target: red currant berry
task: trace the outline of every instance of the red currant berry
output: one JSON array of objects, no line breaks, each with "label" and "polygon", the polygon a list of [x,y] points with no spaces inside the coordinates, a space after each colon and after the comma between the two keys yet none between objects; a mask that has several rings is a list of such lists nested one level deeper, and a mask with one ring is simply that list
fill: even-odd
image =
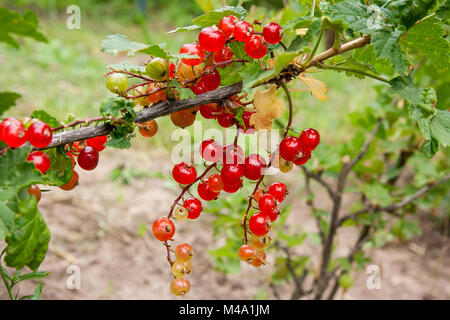
[{"label": "red currant berry", "polygon": [[175,226],[172,221],[167,218],[163,217],[158,219],[153,223],[152,230],[153,234],[156,239],[160,241],[166,241],[170,240],[173,236],[175,232]]},{"label": "red currant berry", "polygon": [[265,264],[266,256],[266,255],[264,251],[259,251],[256,253],[256,257],[251,263],[253,266],[258,267],[264,264]]},{"label": "red currant berry", "polygon": [[265,42],[264,44],[262,37],[259,35],[252,35],[250,39],[247,41],[245,43],[244,49],[247,54],[251,57],[255,59],[260,59],[265,56],[268,50],[268,46]]},{"label": "red currant berry", "polygon": [[219,194],[219,192],[216,192],[212,191],[210,187],[209,188],[208,180],[199,183],[198,186],[197,190],[199,195],[202,199],[206,201],[210,201],[216,199]]},{"label": "red currant berry", "polygon": [[195,44],[186,44],[181,47],[181,48],[179,52],[181,54],[185,54],[194,55],[198,56],[198,58],[186,59],[181,59],[181,60],[184,64],[192,66],[197,65],[198,65],[203,62],[204,58],[204,52],[200,46]]},{"label": "red currant berry", "polygon": [[91,146],[87,146],[79,153],[78,158],[78,164],[82,169],[87,170],[92,170],[96,168],[98,164],[99,160],[99,152]]},{"label": "red currant berry", "polygon": [[293,162],[296,165],[304,165],[311,157],[311,152],[309,151],[302,151],[300,154]]},{"label": "red currant berry", "polygon": [[238,145],[230,144],[228,144],[223,147],[223,163],[224,165],[229,164],[243,164],[245,163],[244,156],[244,152],[242,148]]},{"label": "red currant berry", "polygon": [[221,173],[220,175],[225,185],[234,185],[239,183],[239,181],[243,175],[243,165],[239,164],[227,164],[222,167]]},{"label": "red currant berry", "polygon": [[27,158],[27,161],[31,161],[34,162],[35,167],[43,174],[45,174],[48,170],[49,169],[51,164],[49,156],[43,152],[39,151],[32,151]]},{"label": "red currant berry", "polygon": [[172,174],[174,180],[180,184],[184,185],[188,185],[193,183],[197,177],[197,173],[195,167],[190,164],[184,163],[186,162],[182,162],[178,164],[177,164],[173,167]]},{"label": "red currant berry", "polygon": [[269,194],[273,195],[278,202],[282,202],[285,198],[288,192],[285,184],[280,182],[274,182],[269,186],[268,191]]},{"label": "red currant berry", "polygon": [[243,184],[242,180],[239,180],[238,183],[230,185],[224,185],[223,190],[224,191],[228,193],[234,193],[238,191],[242,186]]},{"label": "red currant berry", "polygon": [[197,219],[200,215],[202,211],[202,205],[201,201],[196,198],[192,197],[185,200],[183,206],[185,208],[188,210],[188,219]]},{"label": "red currant berry", "polygon": [[105,135],[101,136],[87,139],[87,145],[92,147],[98,151],[99,152],[103,151],[105,148],[104,144],[107,142],[107,136]]},{"label": "red currant berry", "polygon": [[228,16],[226,16],[221,19],[218,25],[218,27],[223,33],[226,38],[229,38],[233,33],[235,26],[239,21],[239,20],[236,16],[230,15]]},{"label": "red currant berry", "polygon": [[197,95],[202,94],[208,91],[204,82],[199,81],[197,84],[189,86],[189,88],[193,93]]},{"label": "red currant berry", "polygon": [[183,278],[179,278],[175,279],[171,282],[170,289],[173,294],[177,296],[184,296],[189,292],[190,288],[190,283],[187,279]]},{"label": "red currant berry", "polygon": [[320,142],[320,135],[318,131],[312,128],[308,128],[304,130],[303,131],[299,136],[301,142],[302,150],[309,151],[311,151],[315,149]]},{"label": "red currant berry", "polygon": [[244,122],[245,128],[243,129],[245,129],[243,133],[246,134],[251,134],[255,132],[254,128],[250,124],[250,118],[254,112],[244,111],[242,114],[242,118]]},{"label": "red currant berry", "polygon": [[233,113],[223,112],[224,113],[220,113],[217,117],[218,124],[224,128],[228,128],[232,126],[235,122],[235,116]]},{"label": "red currant berry", "polygon": [[224,47],[226,39],[223,33],[220,29],[216,29],[212,27],[206,27],[201,30],[199,34],[199,44],[202,49],[207,51],[214,52],[221,50]]},{"label": "red currant berry", "polygon": [[201,105],[199,110],[201,115],[206,119],[212,119],[216,118],[215,112],[216,114],[217,110],[217,104],[213,103],[208,104],[202,105]]},{"label": "red currant berry", "polygon": [[27,140],[25,128],[20,120],[13,118],[8,118],[1,121],[3,122],[2,129],[3,127],[2,134],[2,139],[9,147],[17,148],[23,145]]},{"label": "red currant berry", "polygon": [[297,156],[301,149],[301,143],[299,138],[292,136],[288,136],[282,140],[279,146],[279,148],[280,156],[287,161],[293,161]]},{"label": "red currant berry", "polygon": [[257,201],[259,201],[264,194],[264,190],[263,190],[259,188],[258,191],[257,189],[253,195],[253,198]]},{"label": "red currant berry", "polygon": [[84,147],[84,143],[80,141],[76,141],[72,143],[73,144],[69,147],[69,151],[68,154],[72,156],[77,156],[79,153]]},{"label": "red currant berry", "polygon": [[264,172],[267,165],[265,159],[261,156],[257,154],[251,154],[245,158],[244,170],[244,174],[247,179],[252,180],[256,180],[260,179]]},{"label": "red currant berry", "polygon": [[196,86],[200,88],[206,88],[206,91],[211,91],[216,89],[220,86],[221,78],[220,74],[219,73],[215,68],[214,71],[201,77],[199,81]]},{"label": "red currant berry", "polygon": [[238,255],[240,259],[241,260],[245,262],[251,263],[256,257],[256,253],[255,249],[251,246],[247,244],[245,244],[241,246],[238,251]]},{"label": "red currant berry", "polygon": [[276,200],[274,196],[272,194],[268,193],[266,194],[265,194],[259,199],[258,203],[260,211],[265,214],[269,215],[274,211],[276,210]]},{"label": "red currant berry", "polygon": [[50,143],[52,139],[52,133],[51,129],[49,125],[39,120],[32,120],[32,122],[26,133],[27,138],[31,145],[35,146],[37,148],[43,148],[47,147]]},{"label": "red currant berry", "polygon": [[190,260],[194,255],[194,251],[191,245],[187,244],[188,243],[184,243],[179,245],[178,245],[175,250],[175,256],[177,261],[181,262],[185,262]]},{"label": "red currant berry", "polygon": [[212,174],[214,175],[209,176],[208,180],[208,184],[210,188],[213,192],[220,192],[223,190],[224,184],[224,183],[220,175],[216,174]]},{"label": "red currant berry", "polygon": [[264,26],[263,31],[263,36],[265,41],[270,44],[275,44],[280,42],[282,38],[283,34],[282,29],[280,25],[272,22]]},{"label": "red currant berry", "polygon": [[257,236],[263,236],[267,234],[270,230],[271,225],[271,221],[269,217],[267,215],[260,212],[257,212],[250,217],[249,222],[249,228],[252,233]]},{"label": "red currant berry", "polygon": [[208,139],[203,141],[200,146],[200,153],[201,157],[207,161],[212,162],[216,162],[222,159],[222,148],[216,141],[212,139]]},{"label": "red currant berry", "polygon": [[[231,49],[229,47],[225,46],[221,49],[222,50],[213,53],[213,59],[215,63],[219,63],[231,60],[233,55],[233,53]],[[223,68],[230,64],[226,64],[228,65],[224,65],[220,66]]]},{"label": "red currant berry", "polygon": [[239,41],[244,42],[248,41],[252,35],[254,30],[251,24],[245,21],[239,21],[235,26],[233,31],[235,39]]}]

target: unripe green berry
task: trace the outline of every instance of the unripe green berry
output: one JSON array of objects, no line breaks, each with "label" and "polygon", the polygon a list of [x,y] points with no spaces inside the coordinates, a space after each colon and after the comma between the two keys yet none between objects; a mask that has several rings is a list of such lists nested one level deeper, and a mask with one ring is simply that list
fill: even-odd
[{"label": "unripe green berry", "polygon": [[163,59],[159,58],[154,58],[147,64],[146,68],[146,72],[150,78],[151,78],[157,81],[163,80],[165,78],[167,70],[167,61]]},{"label": "unripe green berry", "polygon": [[128,79],[124,74],[118,73],[115,73],[108,75],[106,82],[106,86],[111,92],[116,93],[121,93],[126,91],[128,87]]}]

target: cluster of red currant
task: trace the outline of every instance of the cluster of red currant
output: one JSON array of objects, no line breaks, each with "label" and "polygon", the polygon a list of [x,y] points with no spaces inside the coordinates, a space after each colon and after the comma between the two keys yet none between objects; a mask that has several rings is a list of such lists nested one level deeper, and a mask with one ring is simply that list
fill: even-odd
[{"label": "cluster of red currant", "polygon": [[105,144],[107,141],[107,136],[97,136],[99,137],[90,138],[86,140],[78,141],[75,142],[70,145],[66,145],[67,154],[70,158],[72,163],[72,167],[73,173],[71,180],[66,184],[60,187],[63,190],[69,191],[74,189],[78,184],[79,179],[79,175],[75,169],[75,161],[74,157],[76,157],[78,165],[83,169],[88,171],[93,170],[97,167],[99,160],[99,153],[105,149]]},{"label": "cluster of red currant", "polygon": [[303,130],[299,137],[293,136],[288,136],[283,139],[280,144],[279,149],[279,153],[282,159],[286,161],[284,165],[292,167],[292,163],[296,165],[304,165],[311,157],[311,153],[318,145],[320,141],[320,136],[318,131],[312,128],[308,128]]},{"label": "cluster of red currant", "polygon": [[232,41],[237,41],[244,42],[244,50],[251,58],[260,59],[265,56],[268,51],[268,47],[267,43],[271,44],[275,44],[280,42],[282,38],[282,29],[280,25],[272,22],[263,27],[262,37],[260,32],[256,32],[253,27],[249,22],[239,20],[236,16],[230,15],[222,18],[217,26],[207,27],[202,29],[199,34],[198,40],[198,44],[186,44],[180,49],[180,53],[185,53],[198,56],[198,58],[192,59],[182,59],[182,62],[188,65],[198,65],[204,60],[205,56],[204,51],[213,52],[212,58],[214,62],[219,63],[225,62],[231,59],[233,52],[226,44]]},{"label": "cluster of red currant", "polygon": [[[49,125],[37,119],[25,119],[23,122],[15,118],[6,118],[0,122],[0,139],[10,147],[13,148],[17,148],[23,145],[28,141],[32,145],[37,148],[44,148],[48,146],[52,139],[52,131]],[[45,153],[41,151],[32,151],[26,160],[33,162],[36,168],[44,174],[47,172],[51,164],[49,156]]]}]

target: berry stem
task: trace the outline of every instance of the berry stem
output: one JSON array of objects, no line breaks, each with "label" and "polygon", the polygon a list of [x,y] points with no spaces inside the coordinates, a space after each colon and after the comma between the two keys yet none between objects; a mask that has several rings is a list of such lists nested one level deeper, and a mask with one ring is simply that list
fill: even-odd
[{"label": "berry stem", "polygon": [[123,70],[118,70],[111,68],[110,67],[111,71],[106,73],[105,72],[105,76],[107,76],[114,73],[121,73],[129,75],[133,77],[142,79],[143,80],[153,82],[153,80],[149,78],[145,77],[140,74],[138,74]]},{"label": "berry stem", "polygon": [[289,115],[288,123],[287,124],[283,138],[284,137],[286,137],[289,131],[292,124],[293,116],[292,117],[293,111],[293,104],[291,95],[285,83],[281,82],[280,86],[285,92],[288,99]]}]

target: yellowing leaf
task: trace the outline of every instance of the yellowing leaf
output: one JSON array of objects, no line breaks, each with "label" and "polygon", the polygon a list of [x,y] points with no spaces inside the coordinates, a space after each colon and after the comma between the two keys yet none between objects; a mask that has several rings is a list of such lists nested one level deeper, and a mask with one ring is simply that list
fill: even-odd
[{"label": "yellowing leaf", "polygon": [[300,28],[295,30],[296,35],[303,37],[308,31],[310,29],[306,28]]},{"label": "yellowing leaf", "polygon": [[309,89],[314,96],[321,101],[329,99],[326,95],[327,91],[328,93],[328,88],[324,82],[313,78],[312,76],[308,77],[307,77],[303,75],[299,75],[299,80],[303,82]]},{"label": "yellowing leaf", "polygon": [[277,89],[275,85],[271,85],[267,90],[261,90],[256,92],[253,99],[256,112],[251,116],[249,121],[250,125],[254,126],[256,130],[267,129],[265,130],[270,130],[272,126],[272,120],[281,117],[282,113],[285,108],[282,101],[276,97]]}]

